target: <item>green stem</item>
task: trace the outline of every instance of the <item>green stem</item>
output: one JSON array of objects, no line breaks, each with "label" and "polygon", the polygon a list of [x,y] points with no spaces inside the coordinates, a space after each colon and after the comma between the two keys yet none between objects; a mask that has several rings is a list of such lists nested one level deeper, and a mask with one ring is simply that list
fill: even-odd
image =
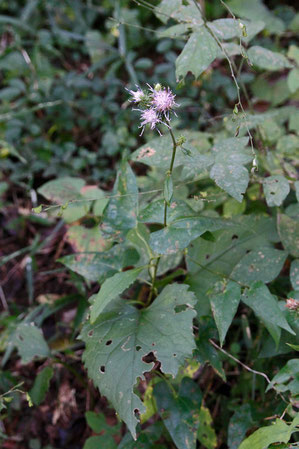
[{"label": "green stem", "polygon": [[[152,285],[150,291],[148,299],[146,303],[146,306],[150,305],[153,295],[155,291],[155,284],[158,266],[160,260],[159,256],[154,263],[153,266],[153,273],[151,276]],[[173,170],[174,163],[176,154],[177,144],[175,137],[171,128],[169,126],[169,130],[171,137],[173,145],[172,155],[169,170],[167,175],[171,175]],[[167,225],[167,203],[168,202],[164,201],[164,227],[168,226]]]}]

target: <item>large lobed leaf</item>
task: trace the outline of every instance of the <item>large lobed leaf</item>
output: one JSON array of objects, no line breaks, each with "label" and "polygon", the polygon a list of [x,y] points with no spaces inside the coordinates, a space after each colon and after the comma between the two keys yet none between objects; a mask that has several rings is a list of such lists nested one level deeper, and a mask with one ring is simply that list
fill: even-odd
[{"label": "large lobed leaf", "polygon": [[161,362],[161,370],[165,373],[175,376],[179,367],[186,357],[190,356],[195,346],[192,325],[192,321],[196,314],[194,310],[195,298],[186,285],[173,284],[166,286],[150,307],[140,310],[118,299],[97,319],[94,325],[86,324],[82,330],[81,337],[86,344],[86,349],[83,355],[83,359],[91,377],[101,393],[109,399],[121,418],[125,421],[133,436],[136,437],[136,425],[138,421],[135,415],[136,410],[143,414],[145,409],[139,397],[134,394],[133,390],[138,378],[142,378],[143,374],[153,369],[154,363],[144,361],[144,357],[151,353]]}]

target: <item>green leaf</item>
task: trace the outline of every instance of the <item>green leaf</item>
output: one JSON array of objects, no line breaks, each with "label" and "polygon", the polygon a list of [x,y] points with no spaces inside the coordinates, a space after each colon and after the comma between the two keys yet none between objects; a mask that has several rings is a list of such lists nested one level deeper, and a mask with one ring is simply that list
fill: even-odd
[{"label": "green leaf", "polygon": [[217,185],[223,189],[239,202],[242,202],[244,194],[248,185],[249,179],[248,170],[243,166],[252,160],[252,154],[250,150],[245,148],[248,142],[248,138],[230,138],[218,142],[212,149],[215,159],[214,165],[212,167],[210,173],[210,177],[215,181]]},{"label": "green leaf", "polygon": [[38,373],[35,379],[34,384],[32,388],[29,393],[30,397],[35,405],[40,405],[44,400],[47,392],[49,388],[50,382],[54,374],[54,371],[52,367],[45,367],[43,370]]},{"label": "green leaf", "polygon": [[286,68],[292,68],[292,65],[285,56],[280,53],[274,52],[262,47],[258,46],[254,46],[248,49],[247,54],[252,64],[262,69],[272,71],[280,70]]},{"label": "green leaf", "polygon": [[172,200],[173,192],[173,183],[171,174],[167,174],[167,175],[164,182],[164,199],[168,206],[170,206],[170,201]]},{"label": "green leaf", "polygon": [[227,442],[229,449],[237,449],[245,436],[248,429],[254,424],[253,419],[251,413],[251,408],[249,404],[243,404],[235,411],[232,417],[229,422],[228,431],[228,438]]},{"label": "green leaf", "polygon": [[95,282],[103,282],[106,278],[111,276],[125,267],[129,265],[133,265],[138,261],[139,257],[136,251],[127,247],[125,244],[117,244],[107,251],[98,253],[88,252],[79,252],[78,254],[74,254],[62,257],[58,261],[73,271],[79,274],[88,280]]},{"label": "green leaf", "polygon": [[261,248],[248,252],[250,253],[244,255],[237,265],[234,268],[230,276],[235,280],[247,285],[255,281],[262,281],[265,283],[269,283],[277,277],[282,269],[287,256],[287,252],[268,247],[259,247]]},{"label": "green leaf", "polygon": [[240,26],[240,21],[233,19],[225,18],[227,19],[218,19],[207,23],[208,27],[215,33],[220,40],[226,40],[231,39],[236,37],[243,40],[247,43],[257,34],[264,29],[265,25],[263,21],[258,20],[253,22],[244,20],[242,23],[246,30],[247,35],[245,38],[242,33],[242,29]]},{"label": "green leaf", "polygon": [[133,436],[136,437],[135,427],[138,422],[134,411],[138,409],[141,414],[146,410],[139,398],[134,394],[133,389],[137,379],[153,368],[154,362],[144,362],[145,356],[153,352],[157,360],[161,361],[161,370],[165,373],[176,376],[179,367],[186,357],[190,356],[195,346],[192,328],[192,323],[195,313],[193,309],[195,298],[186,285],[173,284],[167,286],[159,295],[150,307],[140,310],[118,299],[112,303],[107,311],[98,318],[94,325],[86,324],[82,331],[81,337],[86,344],[86,349],[83,355],[83,359],[88,370],[89,375],[102,394],[108,398],[120,416],[126,423]]},{"label": "green leaf", "polygon": [[46,357],[50,355],[50,351],[48,346],[44,338],[41,330],[32,323],[20,323],[17,328],[15,334],[14,342],[17,347],[20,356],[24,364],[28,363],[33,360],[34,357]]},{"label": "green leaf", "polygon": [[170,390],[166,382],[159,382],[154,388],[154,394],[156,399],[158,411],[161,416],[166,427],[173,441],[178,449],[195,449],[196,447],[197,432],[199,424],[199,412],[202,400],[202,395],[198,386],[189,377],[184,377],[181,384],[178,395],[174,395],[174,391]]},{"label": "green leaf", "polygon": [[234,282],[229,281],[227,285],[225,286],[225,290],[210,298],[211,306],[216,325],[219,333],[220,342],[222,347],[226,335],[229,328],[236,313],[240,301],[241,291],[240,286]]},{"label": "green leaf", "polygon": [[284,177],[280,175],[276,175],[265,178],[263,182],[263,188],[267,203],[269,207],[280,206],[289,193],[290,192],[290,188],[288,180]]},{"label": "green leaf", "polygon": [[96,199],[98,194],[100,198],[103,193],[94,186],[85,186],[85,182],[83,179],[70,177],[63,177],[56,180],[50,181],[46,183],[38,189],[38,193],[45,197],[47,199],[62,206],[65,205],[67,206],[61,209],[57,208],[52,210],[56,213],[60,211],[64,219],[69,223],[78,220],[87,214],[93,202],[87,199]]},{"label": "green leaf", "polygon": [[154,251],[159,254],[173,254],[182,249],[186,248],[190,242],[207,231],[211,231],[227,227],[231,225],[230,222],[218,218],[200,217],[190,217],[176,220],[166,227],[160,230],[150,234],[150,245],[153,250]]},{"label": "green leaf", "polygon": [[[184,146],[190,150],[190,155],[186,155],[180,148],[177,151],[174,163],[174,167],[183,166],[185,171],[192,174],[200,173],[213,163],[213,158],[208,152],[211,146],[209,139],[211,135],[207,133],[203,133],[195,131],[181,130],[180,134],[184,135],[186,142]],[[162,170],[168,170],[169,168],[172,155],[173,142],[169,135],[165,135],[154,139],[139,148],[131,155],[131,159],[136,162],[142,163],[151,166],[157,167]],[[175,133],[176,140],[179,136]]]},{"label": "green leaf", "polygon": [[299,359],[293,359],[288,361],[284,367],[274,376],[271,382],[268,386],[266,391],[270,390],[271,388],[275,388],[275,390],[282,393],[289,390],[294,397],[298,395],[299,389]]},{"label": "green leaf", "polygon": [[93,295],[93,302],[91,308],[91,323],[94,323],[95,321],[111,301],[119,295],[133,283],[137,278],[141,271],[143,271],[144,267],[139,267],[134,269],[119,273],[117,273],[110,278],[106,279],[102,285],[99,292],[95,295]]},{"label": "green leaf", "polygon": [[138,190],[136,178],[128,162],[122,161],[120,170],[118,171],[111,198],[103,214],[102,229],[107,233],[111,234],[116,233],[117,235],[126,234],[127,231],[135,227],[137,223],[136,219],[137,215],[138,201]]},{"label": "green leaf", "polygon": [[105,435],[101,436],[93,436],[88,438],[84,444],[83,449],[98,449],[104,447],[102,448],[109,449],[116,449],[117,445],[115,441],[112,436],[108,435]]},{"label": "green leaf", "polygon": [[[149,203],[145,208],[141,210],[138,216],[138,221],[145,223],[158,223],[163,224],[164,220],[164,200],[158,200]],[[186,202],[181,200],[174,199],[170,205],[167,209],[167,223],[169,224],[179,218],[181,218],[194,215],[194,211]]]},{"label": "green leaf", "polygon": [[277,218],[278,226],[278,231],[283,245],[286,250],[290,252],[294,257],[299,257],[299,222],[291,218],[284,214],[279,214]]},{"label": "green leaf", "polygon": [[239,449],[265,449],[271,444],[281,442],[286,443],[290,440],[292,432],[294,432],[291,426],[288,425],[283,421],[279,419],[276,419],[275,423],[269,426],[263,427],[256,431],[240,444]]},{"label": "green leaf", "polygon": [[189,25],[200,25],[204,22],[201,17],[200,11],[197,9],[192,0],[188,0],[184,1],[180,0],[163,0],[155,9],[155,13],[158,18],[165,24],[171,19],[177,20],[181,22],[186,22],[191,24]]},{"label": "green leaf", "polygon": [[197,31],[192,33],[182,52],[176,60],[176,77],[178,80],[185,77],[190,71],[197,78],[206,70],[219,54],[219,48],[217,43],[208,30],[202,25]]},{"label": "green leaf", "polygon": [[101,252],[110,247],[111,243],[103,238],[102,234],[98,226],[91,228],[87,228],[83,226],[76,226],[74,225],[69,228],[66,234],[66,238],[76,252],[95,252]]},{"label": "green leaf", "polygon": [[261,282],[257,282],[248,290],[246,290],[242,297],[242,301],[249,307],[253,310],[256,315],[265,323],[269,322],[274,325],[278,326],[292,334],[295,335],[295,333],[289,325],[286,319],[280,309],[278,304],[276,300],[270,292],[266,285]]},{"label": "green leaf", "polygon": [[217,351],[212,345],[209,340],[216,337],[216,330],[215,325],[211,317],[202,317],[199,324],[198,336],[196,341],[197,347],[195,354],[196,360],[203,364],[208,363],[223,380],[226,381],[226,378],[219,355]]},{"label": "green leaf", "polygon": [[237,16],[248,19],[252,20],[254,22],[262,20],[265,24],[267,29],[270,33],[281,34],[285,29],[285,25],[283,20],[278,17],[267,8],[261,0],[252,0],[249,2],[244,2],[244,0],[229,0],[228,5]]},{"label": "green leaf", "polygon": [[290,269],[290,279],[293,289],[297,291],[299,290],[299,259],[295,259],[297,260],[292,261]]},{"label": "green leaf", "polygon": [[299,88],[299,69],[297,68],[295,68],[291,70],[288,75],[287,82],[289,89],[291,93],[295,93]]},{"label": "green leaf", "polygon": [[207,449],[213,449],[217,447],[217,437],[214,429],[212,426],[213,421],[209,409],[202,405],[200,409],[199,418],[199,426],[198,430],[197,437],[200,443]]}]

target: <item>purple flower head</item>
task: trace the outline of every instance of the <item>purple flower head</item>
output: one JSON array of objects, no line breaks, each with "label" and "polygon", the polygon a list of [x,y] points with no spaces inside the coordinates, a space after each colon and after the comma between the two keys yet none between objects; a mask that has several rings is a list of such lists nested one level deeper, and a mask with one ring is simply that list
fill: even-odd
[{"label": "purple flower head", "polygon": [[165,89],[166,88],[157,91],[153,90],[152,98],[152,103],[154,107],[158,112],[162,113],[166,113],[170,111],[174,107],[178,106],[175,102],[175,96],[169,88]]},{"label": "purple flower head", "polygon": [[141,127],[143,127],[142,133],[143,132],[145,125],[150,124],[150,128],[153,130],[156,126],[157,123],[161,122],[156,111],[152,108],[142,111],[141,118]]},{"label": "purple flower head", "polygon": [[139,103],[142,100],[145,95],[143,91],[137,86],[137,91],[135,91],[127,89],[126,90],[131,94],[132,98],[133,99],[129,100],[135,103]]}]

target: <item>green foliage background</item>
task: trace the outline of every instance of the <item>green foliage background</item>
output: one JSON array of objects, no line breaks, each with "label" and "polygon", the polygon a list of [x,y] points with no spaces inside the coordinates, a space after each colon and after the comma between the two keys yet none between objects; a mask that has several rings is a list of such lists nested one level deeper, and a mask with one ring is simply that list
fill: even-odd
[{"label": "green foliage background", "polygon": [[[68,443],[47,433],[23,435],[14,447],[47,448],[109,448],[249,449],[298,447],[299,343],[299,233],[298,128],[299,48],[296,41],[299,19],[292,2],[163,0],[159,1],[10,0],[0,2],[0,141],[1,243],[0,269],[4,279],[0,291],[3,310],[0,317],[1,334],[0,407],[3,424],[0,436],[5,449],[19,430],[14,422],[24,414],[37,420],[38,407],[50,404],[50,422],[58,411],[57,398],[65,375],[82,398],[80,404],[85,429],[78,440]],[[136,111],[131,110],[127,89],[146,88],[147,83],[171,87],[180,106],[171,120],[171,135],[161,125],[162,136],[147,129],[141,137]],[[23,269],[23,284],[16,297],[9,281],[15,265]],[[49,274],[58,280],[48,286],[38,279]],[[47,250],[54,237],[55,251]],[[17,209],[16,217],[10,218],[10,211]],[[4,243],[14,241],[12,251]],[[85,394],[94,398],[85,402]]]}]

